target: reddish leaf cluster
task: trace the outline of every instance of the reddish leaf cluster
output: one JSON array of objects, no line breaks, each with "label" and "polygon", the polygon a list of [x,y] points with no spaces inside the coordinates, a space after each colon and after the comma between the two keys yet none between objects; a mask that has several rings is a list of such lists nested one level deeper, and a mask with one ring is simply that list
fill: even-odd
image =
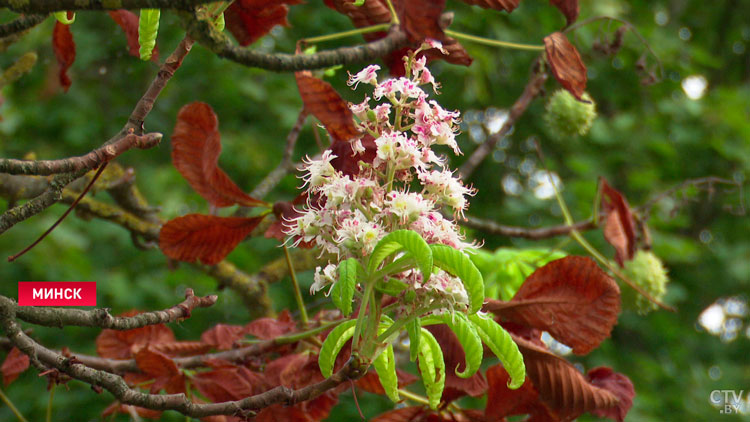
[{"label": "reddish leaf cluster", "polygon": [[[430,0],[393,0],[394,7],[401,23],[401,27],[408,36],[413,45],[418,46],[426,37],[441,41],[446,49],[450,54],[446,56],[439,52],[431,51],[426,52],[428,60],[443,59],[451,63],[468,66],[473,61],[459,42],[443,33],[444,24],[441,20],[445,5],[445,0],[436,1]],[[390,23],[391,15],[385,0],[366,0],[362,6],[354,6],[353,0],[325,0],[326,5],[349,17],[357,28],[379,24]],[[405,48],[394,52],[382,59],[390,67],[392,75],[403,76],[404,70],[403,57],[408,54],[412,48]],[[373,41],[385,36],[385,32],[377,32],[363,35],[367,41]]]},{"label": "reddish leaf cluster", "polygon": [[[218,165],[221,146],[217,117],[209,105],[201,102],[195,102],[184,106],[178,113],[177,122],[172,138],[172,161],[176,168],[196,191],[215,207],[224,207],[237,204],[249,207],[268,205],[264,202],[251,197],[241,190]],[[169,221],[161,229],[159,239],[160,249],[168,256],[173,259],[190,262],[198,260],[207,265],[213,265],[225,258],[239,243],[252,232],[265,216],[248,218],[240,217],[222,217],[197,214],[190,214]]]},{"label": "reddish leaf cluster", "polygon": [[76,46],[70,29],[70,25],[65,25],[56,20],[54,29],[52,42],[53,50],[59,66],[59,82],[65,92],[67,92],[72,82],[67,73],[68,69],[72,66],[76,56]]},{"label": "reddish leaf cluster", "polygon": [[615,259],[621,267],[625,261],[633,259],[636,251],[636,243],[635,224],[631,210],[625,197],[618,191],[610,186],[605,179],[601,179],[601,207],[605,214],[603,220],[604,226],[603,231],[605,239],[615,248]]},{"label": "reddish leaf cluster", "polygon": [[[202,363],[205,368],[188,375],[173,360],[178,354],[173,352],[182,344],[190,345],[190,351],[180,354],[191,356],[203,354],[210,350],[228,350],[238,347],[237,341],[250,334],[260,339],[273,339],[293,333],[296,329],[296,323],[288,312],[284,310],[278,318],[261,318],[244,326],[219,324],[204,332],[198,342],[177,342],[172,331],[163,324],[123,331],[103,330],[97,339],[97,353],[103,357],[117,359],[134,359],[140,371],[125,374],[124,378],[129,385],[145,387],[152,393],[164,392],[171,394],[193,392],[212,402],[221,402],[238,400],[264,392],[280,385],[297,389],[323,380],[314,351],[299,351],[295,344],[271,345],[263,350],[263,354],[247,357],[244,361],[234,362],[217,359],[203,359]],[[338,400],[337,396],[342,389],[330,391],[312,400],[289,407],[274,405],[262,410],[254,420],[313,422],[324,420]],[[141,408],[125,406],[115,402],[104,411],[103,416],[116,412],[125,413],[134,410],[143,418],[159,418],[161,413]],[[238,422],[241,418],[230,416],[216,416],[202,419],[208,421]],[[342,367],[349,355],[337,360],[337,368]],[[414,378],[402,373],[405,383],[412,382]],[[131,312],[125,315],[135,315]]]},{"label": "reddish leaf cluster", "polygon": [[251,44],[268,33],[271,29],[277,25],[288,26],[287,16],[288,10],[287,5],[301,4],[301,0],[284,0],[280,1],[272,0],[236,0],[224,13],[227,28],[233,35],[240,45],[245,46]]},{"label": "reddish leaf cluster", "polygon": [[329,83],[315,77],[308,71],[295,72],[296,81],[306,112],[315,116],[324,126],[332,138],[333,143],[340,142],[345,142],[361,136],[354,122],[354,116],[347,104]]}]

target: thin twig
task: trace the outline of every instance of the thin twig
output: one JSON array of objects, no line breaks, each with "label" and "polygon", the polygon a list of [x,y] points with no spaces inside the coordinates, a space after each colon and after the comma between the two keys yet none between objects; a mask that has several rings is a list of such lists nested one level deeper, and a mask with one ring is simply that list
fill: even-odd
[{"label": "thin twig", "polygon": [[104,145],[84,155],[55,160],[21,160],[0,158],[0,173],[7,173],[17,175],[49,175],[63,173],[78,172],[82,170],[89,170],[97,167],[103,163],[110,161],[132,148],[149,149],[159,144],[163,136],[161,133],[149,133],[141,136],[130,134],[117,140],[110,144]]},{"label": "thin twig", "polygon": [[301,130],[307,117],[307,111],[301,110],[295,123],[286,138],[286,145],[280,162],[277,167],[270,172],[266,176],[256,187],[250,194],[253,198],[262,198],[266,195],[293,169],[292,162],[293,152]]},{"label": "thin twig", "polygon": [[459,173],[462,179],[467,180],[481,163],[494,149],[496,145],[510,130],[515,123],[523,114],[533,99],[540,93],[547,78],[547,74],[543,72],[541,73],[534,73],[524,89],[523,93],[516,101],[511,108],[507,118],[498,132],[488,137],[468,158],[459,169]]},{"label": "thin twig", "polygon": [[590,220],[577,222],[572,225],[563,225],[535,228],[530,228],[515,226],[508,226],[499,224],[493,221],[467,216],[465,221],[461,222],[461,225],[480,230],[485,233],[503,236],[531,239],[536,240],[569,235],[572,230],[585,231],[594,229],[598,226],[594,221]]},{"label": "thin twig", "polygon": [[48,14],[32,14],[20,16],[11,22],[0,24],[0,38],[5,37],[22,32],[39,24],[45,20]]},{"label": "thin twig", "polygon": [[18,318],[27,322],[38,325],[61,328],[67,326],[96,327],[107,329],[122,330],[128,330],[151,325],[173,322],[190,317],[192,311],[197,308],[209,307],[215,304],[218,298],[216,295],[212,295],[201,297],[194,295],[193,289],[187,288],[185,294],[185,300],[176,305],[164,310],[142,313],[128,317],[116,317],[111,315],[107,309],[86,310],[65,308],[19,306],[12,300],[0,295],[0,303],[8,307],[14,307]]}]

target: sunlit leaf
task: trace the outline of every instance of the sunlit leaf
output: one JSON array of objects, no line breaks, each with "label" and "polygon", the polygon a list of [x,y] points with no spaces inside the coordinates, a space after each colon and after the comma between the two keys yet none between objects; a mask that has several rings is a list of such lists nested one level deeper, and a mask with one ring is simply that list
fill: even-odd
[{"label": "sunlit leaf", "polygon": [[326,379],[332,375],[335,362],[340,350],[344,345],[353,335],[355,330],[356,320],[350,320],[342,323],[335,327],[327,336],[321,347],[318,360],[321,372]]},{"label": "sunlit leaf", "polygon": [[350,258],[340,262],[338,267],[339,279],[334,285],[331,291],[331,297],[334,304],[342,312],[344,316],[350,315],[352,311],[352,304],[357,282],[357,273],[359,264],[356,258]]},{"label": "sunlit leaf", "polygon": [[422,378],[429,401],[430,408],[437,409],[444,389],[445,379],[445,365],[439,344],[431,333],[425,329],[422,329],[419,351],[418,364]]},{"label": "sunlit leaf", "polygon": [[433,260],[432,251],[424,239],[416,232],[409,230],[396,230],[383,237],[375,247],[369,258],[368,265],[368,271],[371,275],[376,271],[380,264],[389,256],[397,252],[404,251],[409,253],[414,257],[423,276],[423,282],[427,281],[431,275],[433,264]]},{"label": "sunlit leaf", "polygon": [[470,301],[469,311],[473,313],[481,309],[484,299],[484,282],[480,272],[471,260],[462,252],[454,248],[444,245],[434,244],[430,245],[435,266],[461,279],[464,285]]},{"label": "sunlit leaf", "polygon": [[504,328],[491,319],[486,317],[477,314],[469,316],[469,320],[474,324],[481,339],[500,360],[511,375],[511,382],[508,386],[512,389],[519,388],[524,382],[526,371],[523,357],[519,351],[518,346]]}]

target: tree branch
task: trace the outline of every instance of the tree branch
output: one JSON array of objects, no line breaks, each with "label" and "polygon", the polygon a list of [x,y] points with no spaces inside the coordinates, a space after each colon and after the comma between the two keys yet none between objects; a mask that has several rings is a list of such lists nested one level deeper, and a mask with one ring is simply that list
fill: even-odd
[{"label": "tree branch", "polygon": [[541,73],[534,73],[524,89],[523,92],[513,105],[507,118],[498,132],[488,137],[468,158],[459,169],[459,174],[464,180],[468,180],[470,176],[487,156],[493,151],[496,145],[510,130],[517,120],[521,117],[528,107],[533,99],[540,93],[547,79],[546,71]]},{"label": "tree branch", "polygon": [[55,160],[34,160],[0,159],[0,172],[12,174],[37,175],[46,175],[76,172],[93,169],[104,163],[113,159],[132,148],[148,149],[158,145],[164,135],[158,133],[151,133],[140,136],[131,134],[117,140],[110,144],[102,146],[84,155]]},{"label": "tree branch", "polygon": [[0,302],[0,324],[10,341],[23,352],[29,356],[33,364],[37,367],[49,366],[73,378],[95,386],[99,386],[109,391],[122,403],[157,410],[175,410],[185,415],[197,418],[214,415],[235,415],[244,411],[261,409],[279,403],[290,405],[315,398],[347,381],[356,379],[364,375],[366,369],[357,358],[352,358],[342,369],[323,381],[295,390],[282,386],[275,387],[263,393],[248,397],[242,400],[217,403],[197,404],[188,399],[184,394],[146,394],[130,388],[121,376],[90,368],[73,358],[68,358],[37,343],[24,333],[16,320],[15,309]]},{"label": "tree branch", "polygon": [[[143,135],[143,120],[151,109],[154,101],[168,81],[173,76],[174,72],[180,65],[192,46],[192,42],[187,36],[165,61],[143,97],[137,103],[126,124],[120,132],[110,139],[104,145],[111,145],[132,134]],[[0,218],[0,234],[19,222],[37,214],[60,200],[62,191],[66,186],[86,173],[88,169],[77,172],[58,174],[53,180],[45,192],[21,206],[15,207],[5,212]]]},{"label": "tree branch", "polygon": [[39,24],[47,18],[48,14],[32,14],[20,16],[11,22],[0,24],[0,38],[5,37],[22,32]]},{"label": "tree branch", "polygon": [[68,326],[97,327],[118,330],[128,330],[163,323],[167,323],[190,317],[192,310],[196,308],[209,307],[216,303],[218,297],[214,295],[202,297],[195,296],[193,290],[188,288],[185,294],[185,300],[179,304],[165,310],[142,313],[131,317],[113,317],[106,308],[101,308],[92,310],[70,309],[64,308],[19,306],[12,300],[4,296],[0,296],[0,302],[1,306],[14,307],[17,318],[33,324],[60,328]]},{"label": "tree branch", "polygon": [[514,226],[507,226],[499,224],[493,221],[468,216],[465,221],[461,223],[464,226],[480,230],[485,233],[503,236],[523,238],[535,240],[545,239],[558,236],[568,235],[572,230],[581,231],[585,231],[597,228],[597,224],[593,221],[589,220],[576,223],[572,226],[564,225],[536,228],[529,228]]},{"label": "tree branch", "polygon": [[159,9],[191,10],[196,6],[213,2],[216,0],[32,0],[0,0],[0,7],[5,7],[15,12],[22,13],[50,13],[60,11],[97,10],[138,9],[150,8]]},{"label": "tree branch", "polygon": [[227,36],[215,30],[209,22],[199,19],[193,14],[186,17],[184,21],[188,35],[218,56],[249,67],[256,67],[274,71],[292,71],[320,69],[338,65],[373,61],[407,45],[408,41],[406,34],[397,26],[392,27],[386,37],[369,43],[351,47],[343,47],[311,54],[301,54],[297,55],[282,53],[267,54],[239,47],[233,44]]}]

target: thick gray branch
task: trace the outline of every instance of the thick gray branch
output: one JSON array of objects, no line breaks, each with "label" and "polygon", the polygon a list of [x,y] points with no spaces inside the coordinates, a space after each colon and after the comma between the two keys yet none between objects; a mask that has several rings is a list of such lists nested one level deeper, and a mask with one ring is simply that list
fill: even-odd
[{"label": "thick gray branch", "polygon": [[48,13],[60,11],[95,10],[138,9],[150,8],[184,10],[191,10],[198,5],[210,3],[216,0],[0,0],[0,7],[6,7],[11,10],[20,13]]},{"label": "thick gray branch", "polygon": [[0,25],[0,38],[19,33],[35,26],[44,21],[48,15],[46,14],[33,14],[21,16],[10,22]]}]

